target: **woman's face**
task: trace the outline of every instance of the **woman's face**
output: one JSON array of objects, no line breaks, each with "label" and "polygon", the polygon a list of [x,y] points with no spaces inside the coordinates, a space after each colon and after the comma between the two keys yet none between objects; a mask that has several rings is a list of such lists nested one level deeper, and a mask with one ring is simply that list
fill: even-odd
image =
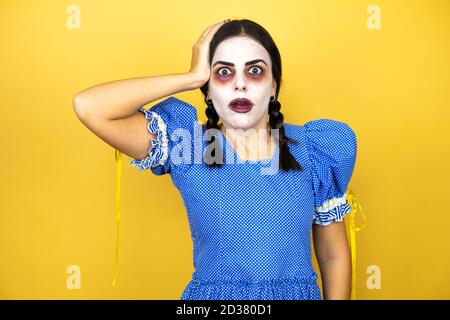
[{"label": "woman's face", "polygon": [[[209,91],[209,97],[212,101],[215,108],[225,127],[236,129],[265,128],[267,120],[269,102],[271,97],[276,94],[276,83],[273,79],[272,72],[272,67],[270,57],[266,49],[256,41],[246,36],[237,36],[225,40],[218,45],[211,63],[211,74],[208,87]],[[253,105],[250,111],[244,113],[233,110],[228,104],[235,98],[245,98],[251,101]],[[248,62],[261,59],[260,61],[254,62],[247,64]]]}]

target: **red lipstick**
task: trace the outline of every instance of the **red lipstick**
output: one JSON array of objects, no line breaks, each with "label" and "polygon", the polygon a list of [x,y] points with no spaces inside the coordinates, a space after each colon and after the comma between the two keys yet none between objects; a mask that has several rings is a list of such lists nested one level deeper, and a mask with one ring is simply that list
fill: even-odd
[{"label": "red lipstick", "polygon": [[234,111],[240,113],[245,113],[250,111],[254,105],[253,102],[248,99],[244,98],[235,98],[237,99],[233,99],[229,104],[229,107]]}]

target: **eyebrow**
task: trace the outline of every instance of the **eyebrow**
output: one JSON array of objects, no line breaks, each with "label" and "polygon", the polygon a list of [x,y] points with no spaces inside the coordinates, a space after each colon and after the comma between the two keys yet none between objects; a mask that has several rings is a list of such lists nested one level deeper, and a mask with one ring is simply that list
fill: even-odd
[{"label": "eyebrow", "polygon": [[[267,63],[264,60],[260,59],[254,59],[256,60],[252,60],[245,63],[246,67],[248,65],[255,64],[259,62],[261,62],[265,64],[267,67]],[[216,64],[221,64],[230,66],[234,66],[234,64],[230,62],[222,61],[217,61],[213,64],[213,68]]]}]

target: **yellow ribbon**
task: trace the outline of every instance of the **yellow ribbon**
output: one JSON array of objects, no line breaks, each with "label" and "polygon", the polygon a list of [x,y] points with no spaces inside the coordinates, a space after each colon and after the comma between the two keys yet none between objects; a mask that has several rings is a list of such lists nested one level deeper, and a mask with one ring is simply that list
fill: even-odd
[{"label": "yellow ribbon", "polygon": [[112,285],[115,286],[117,282],[118,264],[119,242],[119,238],[120,216],[120,197],[121,187],[122,165],[122,154],[119,150],[115,150],[116,170],[116,239],[115,262],[115,267]]},{"label": "yellow ribbon", "polygon": [[[358,232],[365,228],[366,224],[366,217],[361,206],[358,202],[352,190],[347,190],[347,200],[352,209],[349,215],[350,221],[350,236],[351,250],[352,272],[351,297],[352,300],[356,300],[356,232]],[[359,227],[355,227],[355,217],[358,211],[361,211],[361,216],[363,220],[363,224]]]}]

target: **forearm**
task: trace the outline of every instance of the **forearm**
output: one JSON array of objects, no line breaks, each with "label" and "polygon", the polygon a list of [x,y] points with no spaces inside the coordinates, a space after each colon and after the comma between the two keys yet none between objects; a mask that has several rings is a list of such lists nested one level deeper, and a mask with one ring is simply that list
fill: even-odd
[{"label": "forearm", "polygon": [[98,116],[110,120],[126,118],[134,113],[141,107],[151,102],[176,93],[195,89],[201,86],[205,81],[195,74],[188,72],[156,76],[142,77],[119,80],[99,84],[81,91],[73,99],[73,106],[80,112]]},{"label": "forearm", "polygon": [[319,266],[322,278],[323,296],[324,300],[331,300],[350,299],[351,289],[351,259],[349,255],[345,254],[323,261],[319,261]]}]

